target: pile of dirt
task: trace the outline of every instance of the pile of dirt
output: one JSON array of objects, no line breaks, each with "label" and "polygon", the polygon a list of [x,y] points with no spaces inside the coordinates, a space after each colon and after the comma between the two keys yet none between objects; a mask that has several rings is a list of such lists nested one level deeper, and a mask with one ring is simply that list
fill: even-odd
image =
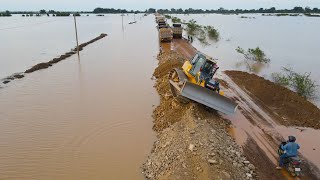
[{"label": "pile of dirt", "polygon": [[270,114],[282,124],[288,126],[294,126],[309,127],[313,128],[318,129],[320,128],[320,110],[313,104],[302,97],[301,97],[294,92],[288,89],[263,78],[258,76],[254,74],[250,74],[246,72],[236,71],[226,71],[225,73],[232,78],[232,79],[238,86],[247,91],[250,96],[259,104],[265,108]]},{"label": "pile of dirt", "polygon": [[154,123],[154,130],[158,132],[168,127],[172,124],[180,120],[186,109],[188,105],[182,106],[176,101],[172,101],[172,96],[170,90],[168,79],[168,73],[174,68],[178,68],[182,67],[183,61],[184,60],[182,56],[176,53],[172,52],[165,52],[158,55],[159,62],[159,66],[155,70],[153,76],[157,78],[155,86],[160,96],[160,105],[155,109],[153,113]]},{"label": "pile of dirt", "polygon": [[157,78],[155,86],[160,96],[160,104],[154,111],[154,129],[157,133],[158,140],[154,144],[151,154],[142,167],[144,176],[149,179],[256,179],[257,175],[255,171],[256,167],[251,163],[247,159],[240,148],[228,133],[226,129],[230,126],[230,122],[223,119],[213,110],[202,105],[195,103],[182,104],[174,99],[171,94],[168,81],[168,73],[173,68],[177,68],[181,67],[185,57],[172,51],[163,53],[158,56],[159,64],[153,75]]}]

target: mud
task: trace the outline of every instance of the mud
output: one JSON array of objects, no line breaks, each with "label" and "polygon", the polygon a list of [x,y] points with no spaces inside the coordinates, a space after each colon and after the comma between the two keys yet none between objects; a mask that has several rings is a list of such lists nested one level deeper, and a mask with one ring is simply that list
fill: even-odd
[{"label": "mud", "polygon": [[158,55],[159,65],[155,70],[154,75],[157,78],[155,86],[160,96],[160,105],[156,107],[153,114],[154,120],[154,129],[157,133],[158,139],[155,143],[153,148],[151,154],[143,166],[143,172],[146,178],[151,179],[247,179],[257,179],[255,167],[243,154],[241,149],[227,132],[230,122],[223,119],[213,110],[196,103],[183,104],[175,100],[172,96],[169,88],[168,77],[168,72],[174,68],[179,68],[187,57],[174,51],[166,50]]},{"label": "mud", "polygon": [[233,81],[241,88],[248,92],[249,95],[254,99],[256,103],[260,105],[276,120],[283,125],[288,126],[292,126],[309,127],[313,128],[318,129],[320,128],[320,111],[315,105],[310,102],[299,96],[294,92],[288,89],[256,75],[244,72],[238,71],[226,71],[225,73],[232,78]]}]

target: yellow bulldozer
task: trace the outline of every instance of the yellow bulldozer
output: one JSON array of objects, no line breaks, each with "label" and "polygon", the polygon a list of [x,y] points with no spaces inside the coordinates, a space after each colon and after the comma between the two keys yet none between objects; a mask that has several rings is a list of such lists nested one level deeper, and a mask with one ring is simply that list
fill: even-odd
[{"label": "yellow bulldozer", "polygon": [[192,100],[214,109],[226,114],[231,114],[235,112],[238,106],[235,102],[224,96],[224,92],[221,91],[219,82],[215,81],[213,77],[219,68],[216,61],[212,58],[198,51],[195,56],[191,60],[185,61],[181,69],[176,68],[172,70],[169,74],[169,78],[170,86],[173,96],[183,103],[186,103]]}]

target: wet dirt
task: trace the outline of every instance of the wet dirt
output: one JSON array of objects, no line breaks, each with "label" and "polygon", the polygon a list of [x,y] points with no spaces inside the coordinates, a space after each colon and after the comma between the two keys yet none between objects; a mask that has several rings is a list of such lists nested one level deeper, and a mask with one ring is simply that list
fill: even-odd
[{"label": "wet dirt", "polygon": [[310,102],[299,96],[295,93],[288,89],[265,79],[254,74],[250,74],[245,72],[237,71],[226,71],[225,73],[232,78],[234,82],[240,86],[244,90],[248,91],[258,104],[264,107],[265,110],[274,117],[277,121],[283,125],[288,126],[294,126],[309,127],[313,128],[318,129],[320,128],[320,110],[315,105]]},{"label": "wet dirt", "polygon": [[[300,156],[303,160],[303,174],[302,178],[309,179],[314,179],[315,177],[319,177],[319,172],[320,160],[316,150],[319,146],[315,137],[319,137],[320,133],[316,130],[308,128],[294,127],[296,128],[287,127],[282,125],[266,110],[265,106],[258,104],[262,101],[257,101],[256,96],[254,96],[243,87],[239,86],[226,75],[221,76],[228,84],[229,88],[225,90],[228,97],[235,100],[239,105],[239,110],[233,115],[226,116],[222,115],[225,118],[231,121],[233,125],[231,133],[238,143],[245,147],[247,141],[255,142],[267,157],[266,161],[272,161],[275,167],[278,163],[278,156],[276,152],[279,143],[287,138],[288,135],[296,135],[298,142],[303,148],[300,149],[301,154]],[[260,156],[257,152],[254,156]],[[263,81],[258,84],[262,85]],[[270,93],[270,97],[274,94]],[[316,149],[312,149],[312,147],[316,147]],[[256,76],[257,78],[261,79],[260,77]]]}]

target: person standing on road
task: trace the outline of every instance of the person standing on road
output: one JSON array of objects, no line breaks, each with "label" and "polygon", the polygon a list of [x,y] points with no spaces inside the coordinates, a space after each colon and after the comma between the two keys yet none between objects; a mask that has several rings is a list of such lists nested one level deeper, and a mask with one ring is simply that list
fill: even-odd
[{"label": "person standing on road", "polygon": [[284,152],[280,157],[279,162],[279,166],[275,168],[279,169],[283,169],[282,168],[284,165],[284,159],[286,158],[293,157],[297,157],[298,153],[298,149],[300,149],[300,145],[296,143],[295,144],[296,138],[293,136],[289,136],[286,144],[281,144],[281,148]]}]

